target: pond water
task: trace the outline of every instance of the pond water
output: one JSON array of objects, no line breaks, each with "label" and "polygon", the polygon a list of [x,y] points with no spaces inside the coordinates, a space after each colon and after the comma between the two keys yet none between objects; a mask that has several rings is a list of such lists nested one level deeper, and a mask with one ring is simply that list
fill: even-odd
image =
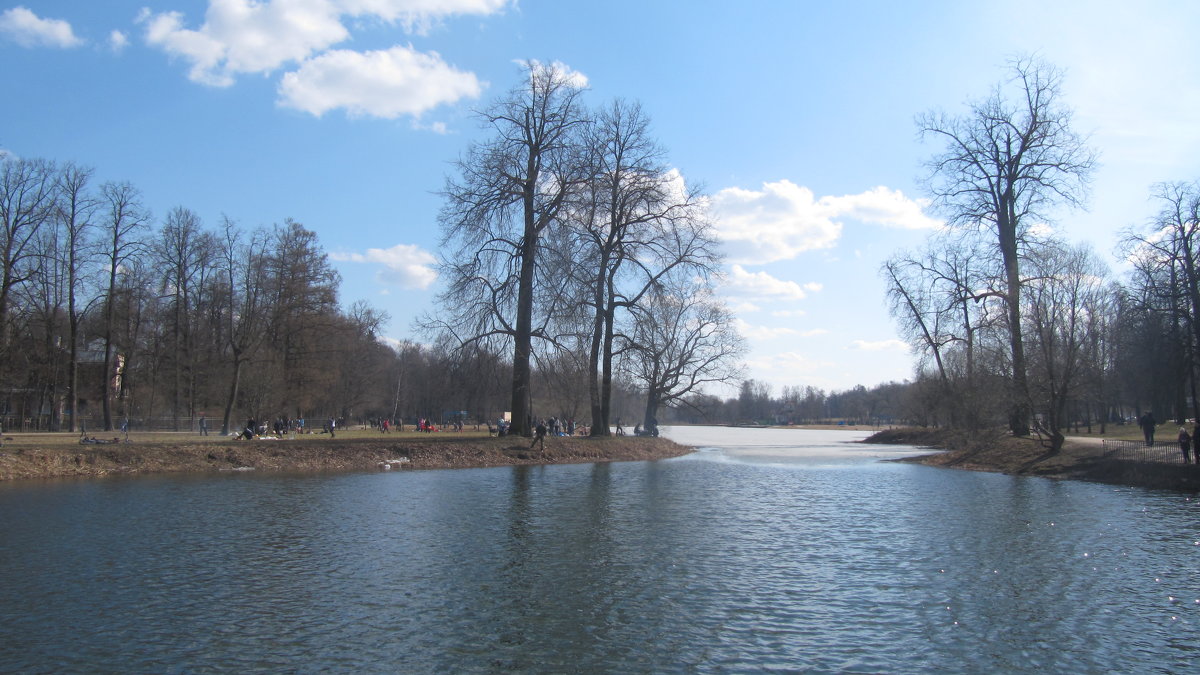
[{"label": "pond water", "polygon": [[1195,500],[1178,493],[957,471],[881,461],[913,450],[846,443],[866,433],[673,427],[666,435],[699,448],[689,456],[657,462],[304,476],[250,475],[24,482],[0,484],[0,672],[455,672],[918,672],[1177,672],[1195,670],[1200,609],[1200,521]]}]

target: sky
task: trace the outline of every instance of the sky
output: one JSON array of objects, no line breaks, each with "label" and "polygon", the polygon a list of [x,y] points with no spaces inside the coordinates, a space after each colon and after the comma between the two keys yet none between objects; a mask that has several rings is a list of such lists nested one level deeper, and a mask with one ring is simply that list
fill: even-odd
[{"label": "sky", "polygon": [[812,386],[831,391],[913,378],[914,359],[888,313],[880,265],[898,251],[919,248],[942,224],[921,188],[922,164],[940,148],[918,138],[913,118],[933,109],[959,115],[1004,79],[1008,60],[1031,53],[1064,70],[1063,101],[1074,110],[1075,127],[1101,156],[1086,210],[1055,212],[1052,225],[1068,241],[1087,243],[1119,273],[1117,246],[1123,229],[1143,226],[1157,209],[1150,196],[1153,183],[1200,178],[1200,3],[1140,1],[880,2],[569,0],[31,0],[0,6],[0,150],[19,157],[55,159],[95,167],[97,181],[128,181],[140,189],[158,224],[174,206],[189,208],[214,229],[226,215],[248,229],[296,220],[316,233],[343,278],[341,302],[364,300],[390,315],[386,338],[420,340],[411,323],[424,312],[454,311],[437,305],[440,190],[455,161],[484,133],[473,114],[519,83],[521,61],[557,62],[587,79],[586,101],[596,108],[618,98],[640,102],[674,169],[705,191],[726,255],[722,293],[748,343],[747,376],[773,386]]}]

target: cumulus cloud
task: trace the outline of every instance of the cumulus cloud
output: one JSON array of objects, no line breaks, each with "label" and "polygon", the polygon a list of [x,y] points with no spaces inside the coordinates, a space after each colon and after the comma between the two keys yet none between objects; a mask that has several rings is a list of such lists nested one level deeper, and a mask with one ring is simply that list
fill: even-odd
[{"label": "cumulus cloud", "polygon": [[734,295],[777,300],[801,300],[807,297],[809,292],[821,290],[821,284],[813,283],[802,285],[795,282],[782,280],[775,277],[766,272],[748,272],[741,265],[733,264],[727,279],[726,290]]},{"label": "cumulus cloud", "polygon": [[57,19],[43,19],[24,6],[17,6],[0,13],[0,33],[23,47],[43,47],[68,48],[80,46],[85,42],[76,36],[69,22]]},{"label": "cumulus cloud", "polygon": [[110,48],[115,52],[123,51],[128,45],[128,37],[122,31],[114,30],[110,32],[108,43]]},{"label": "cumulus cloud", "polygon": [[391,119],[405,115],[416,116],[435,106],[456,101],[464,97],[476,98],[483,88],[474,74],[457,70],[442,61],[438,54],[417,52],[410,47],[397,46],[387,50],[362,53],[343,50],[329,51],[303,63],[299,69],[284,76],[279,87],[280,105],[308,112],[318,117],[331,110],[343,108],[351,115],[370,116]]},{"label": "cumulus cloud", "polygon": [[850,348],[855,350],[868,351],[901,351],[908,352],[909,346],[906,342],[896,339],[888,339],[890,340],[875,341],[855,340],[851,342]]},{"label": "cumulus cloud", "polygon": [[334,3],[323,0],[275,0],[260,3],[249,0],[211,0],[203,25],[198,29],[185,28],[183,15],[179,12],[151,13],[144,9],[139,20],[146,25],[146,42],[191,63],[190,80],[214,86],[231,86],[239,73],[269,73],[289,62],[299,62],[315,52],[323,50],[348,38],[350,33],[341,23],[338,9]]},{"label": "cumulus cloud", "polygon": [[[433,105],[478,91],[480,86],[473,76],[446,67],[437,54],[418,54],[409,47],[359,54],[348,51],[326,51],[352,37],[343,19],[377,20],[400,24],[410,32],[422,32],[446,17],[469,14],[491,14],[505,9],[510,0],[210,0],[203,22],[198,28],[187,27],[183,13],[175,11],[157,13],[145,8],[137,20],[144,26],[147,43],[190,65],[188,77],[195,82],[218,87],[231,86],[242,74],[268,74],[292,64],[302,64],[281,87],[281,102],[305,110],[327,110],[344,100],[359,114],[374,114],[377,109],[386,117],[422,112],[421,104]],[[372,72],[356,78],[356,83],[370,87],[382,84],[386,92],[418,95],[415,101],[405,105],[397,101],[381,102],[382,96],[369,91],[347,93],[348,86],[335,86],[327,78],[345,74],[348,66],[371,67]],[[450,74],[448,84],[439,80]]]},{"label": "cumulus cloud", "polygon": [[794,258],[802,252],[832,248],[841,237],[843,226],[840,220],[849,219],[891,227],[914,228],[935,228],[940,221],[926,217],[922,211],[927,202],[906,198],[901,191],[880,187],[855,195],[816,198],[811,190],[786,180],[764,183],[760,191],[734,187],[723,189],[713,196],[710,203],[720,237],[725,241],[733,262],[766,263]]},{"label": "cumulus cloud", "polygon": [[436,262],[436,258],[428,252],[415,245],[400,244],[387,249],[370,248],[364,253],[330,253],[332,260],[347,262],[377,264],[383,265],[383,269],[377,274],[377,280],[385,284],[398,286],[404,289],[425,289],[432,285],[438,276],[433,266]]}]

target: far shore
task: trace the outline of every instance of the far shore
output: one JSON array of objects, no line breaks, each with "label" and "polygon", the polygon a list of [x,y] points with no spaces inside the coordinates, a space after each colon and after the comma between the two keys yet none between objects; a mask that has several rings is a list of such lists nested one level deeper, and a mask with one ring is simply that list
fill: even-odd
[{"label": "far shore", "polygon": [[178,433],[131,434],[129,441],[112,432],[96,435],[106,443],[80,444],[77,436],[69,434],[5,434],[5,444],[0,449],[0,481],[27,479],[178,473],[259,472],[334,472],[493,467],[498,466],[656,460],[685,455],[693,450],[664,438],[618,437],[592,439],[581,437],[546,437],[543,449],[530,447],[531,439],[520,437],[490,437],[485,433],[384,433],[350,430],[333,438],[324,434],[288,439],[233,440],[228,438]]},{"label": "far shore", "polygon": [[1074,479],[1118,485],[1200,492],[1200,465],[1120,460],[1107,456],[1099,437],[1069,437],[1061,450],[1053,454],[1035,438],[1015,438],[999,432],[986,436],[965,437],[947,430],[910,428],[894,428],[877,433],[861,442],[868,443],[914,445],[940,451],[935,453],[893,460],[933,466],[1025,476],[1038,476],[1056,479]]}]

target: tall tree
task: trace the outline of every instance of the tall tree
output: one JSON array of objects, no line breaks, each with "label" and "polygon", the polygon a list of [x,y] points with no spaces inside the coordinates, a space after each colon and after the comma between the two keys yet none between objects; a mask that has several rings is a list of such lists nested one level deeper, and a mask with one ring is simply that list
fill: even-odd
[{"label": "tall tree", "polygon": [[104,236],[100,254],[107,274],[105,297],[103,335],[104,346],[102,411],[104,430],[113,430],[112,399],[116,392],[113,384],[119,382],[116,347],[116,315],[119,280],[125,269],[145,248],[144,242],[139,238],[150,216],[142,202],[140,192],[127,182],[115,183],[105,183],[101,188]]},{"label": "tall tree", "polygon": [[238,399],[243,368],[262,343],[266,335],[265,327],[268,284],[265,254],[266,234],[260,231],[253,234],[248,242],[232,221],[226,218],[223,224],[220,257],[221,271],[227,294],[225,317],[227,324],[224,334],[228,351],[227,356],[231,367],[222,423],[222,435],[230,434],[232,414]]},{"label": "tall tree", "polygon": [[0,160],[0,362],[7,359],[10,334],[8,319],[11,299],[14,288],[28,279],[35,268],[39,251],[35,244],[40,229],[55,216],[57,204],[57,170],[53,163],[38,159],[22,159],[4,155]]},{"label": "tall tree", "polygon": [[[491,138],[473,145],[456,165],[458,176],[448,179],[443,194],[446,201],[440,216],[444,246],[452,251],[441,267],[449,285],[441,300],[461,316],[435,320],[434,326],[453,333],[463,345],[498,337],[513,340],[512,404],[512,433],[530,435],[532,426],[529,417],[532,339],[542,335],[546,317],[551,317],[559,299],[549,292],[535,299],[541,241],[548,228],[556,226],[567,199],[587,177],[586,164],[580,161],[581,133],[587,123],[578,76],[557,65],[528,62],[524,69],[524,81],[479,115]],[[535,310],[543,320],[535,329]]]},{"label": "tall tree", "polygon": [[579,268],[593,313],[590,332],[588,385],[592,416],[591,435],[608,435],[613,379],[614,346],[618,311],[638,304],[664,276],[679,268],[691,268],[697,276],[707,276],[719,264],[714,234],[697,209],[696,194],[687,190],[679,173],[667,169],[664,151],[650,135],[649,121],[637,104],[616,100],[600,112],[587,138],[592,178],[572,209],[572,222],[580,229],[588,264]]},{"label": "tall tree", "polygon": [[1032,274],[1028,284],[1026,316],[1033,353],[1030,360],[1031,391],[1037,429],[1049,442],[1051,452],[1058,452],[1062,448],[1067,421],[1067,405],[1079,392],[1086,366],[1087,348],[1093,337],[1088,333],[1101,325],[1091,317],[1110,311],[1111,294],[1106,285],[1107,271],[1088,249],[1046,245],[1028,259]]},{"label": "tall tree", "polygon": [[81,288],[92,253],[90,237],[94,224],[93,219],[101,202],[88,189],[94,170],[67,163],[59,173],[58,225],[61,231],[60,244],[57,253],[63,267],[66,303],[68,365],[67,382],[69,422],[68,431],[75,432],[78,421],[80,324],[87,305],[81,294]]},{"label": "tall tree", "polygon": [[1030,420],[1026,359],[1022,333],[1021,270],[1022,249],[1031,226],[1047,221],[1050,208],[1058,204],[1082,206],[1096,158],[1086,141],[1071,128],[1072,111],[1061,103],[1062,71],[1034,58],[1021,58],[1011,63],[1013,89],[998,85],[988,97],[971,105],[968,114],[956,118],[941,112],[922,114],[916,121],[922,137],[934,137],[945,144],[944,150],[929,160],[926,187],[952,226],[989,228],[998,246],[1004,264],[1003,291],[1007,309],[1011,359],[1012,407],[1008,418],[1011,431],[1017,435],[1028,435]]},{"label": "tall tree", "polygon": [[172,390],[171,397],[173,428],[177,431],[181,414],[190,417],[194,413],[195,379],[195,366],[193,293],[196,280],[201,274],[201,267],[210,257],[205,249],[209,242],[202,229],[199,217],[189,209],[177,207],[170,211],[162,228],[155,254],[163,269],[161,294],[169,303],[171,314],[172,358]]}]

